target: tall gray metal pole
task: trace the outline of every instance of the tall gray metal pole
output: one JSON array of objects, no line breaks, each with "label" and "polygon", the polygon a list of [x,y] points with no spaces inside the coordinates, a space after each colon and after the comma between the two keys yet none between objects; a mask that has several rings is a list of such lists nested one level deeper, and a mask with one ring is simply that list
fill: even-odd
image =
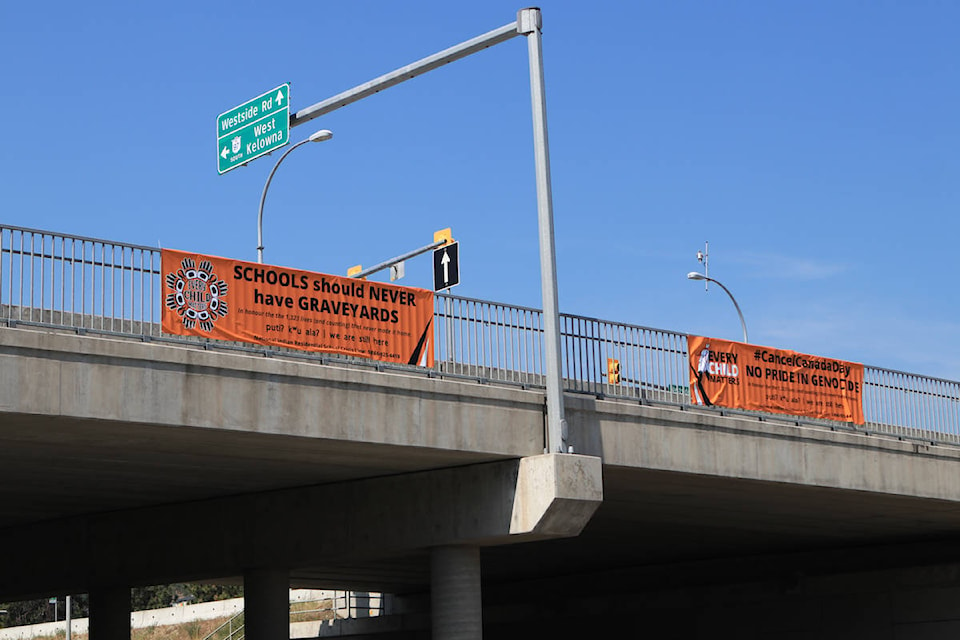
[{"label": "tall gray metal pole", "polygon": [[257,235],[257,263],[263,263],[263,213],[265,198],[271,182],[278,168],[283,161],[293,150],[310,142],[317,142],[327,140],[332,137],[332,133],[328,130],[321,130],[316,132],[306,139],[300,141],[292,146],[283,153],[269,174],[263,189],[258,210]]},{"label": "tall gray metal pole", "polygon": [[545,96],[541,38],[541,13],[537,7],[519,10],[516,22],[504,26],[401,68],[301,110],[290,116],[290,126],[294,127],[439,67],[520,35],[527,36],[531,83],[541,263],[541,283],[543,303],[548,415],[547,434],[547,452],[568,452],[567,431],[563,405],[560,348],[559,314],[548,143],[547,138]]},{"label": "tall gray metal pole", "polygon": [[538,209],[541,276],[544,326],[544,342],[547,406],[547,452],[568,452],[567,429],[564,411],[560,351],[561,347],[551,184],[541,37],[541,14],[538,8],[529,8],[518,11],[518,31],[527,36],[529,59]]},{"label": "tall gray metal pole", "polygon": [[748,336],[745,320],[739,305],[731,292],[719,281],[697,272],[689,272],[687,278],[693,280],[702,280],[715,283],[723,289],[734,304],[740,320],[742,329],[744,343],[749,343]]},{"label": "tall gray metal pole", "polygon": [[713,282],[722,288],[727,294],[733,303],[738,314],[741,324],[744,343],[749,343],[747,328],[744,317],[738,303],[731,292],[720,282],[712,278],[705,278],[708,282]]},{"label": "tall gray metal pole", "polygon": [[262,231],[263,227],[263,210],[266,195],[273,177],[283,160],[295,149],[309,142],[308,138],[293,145],[283,153],[269,174],[264,187],[259,204],[258,213],[257,240],[257,263],[263,263],[263,235]]}]

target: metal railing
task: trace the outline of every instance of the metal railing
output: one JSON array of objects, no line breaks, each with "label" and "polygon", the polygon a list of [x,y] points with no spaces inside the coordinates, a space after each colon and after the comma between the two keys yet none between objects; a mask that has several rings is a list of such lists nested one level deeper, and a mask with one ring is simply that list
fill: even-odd
[{"label": "metal railing", "polygon": [[[329,592],[329,597],[310,600],[290,601],[289,618],[291,623],[320,620],[328,622],[345,619],[374,617],[384,615],[383,594],[375,593],[336,590]],[[245,613],[242,609],[205,636],[202,640],[245,640]]]},{"label": "metal railing", "polygon": [[321,620],[332,620],[376,617],[384,614],[384,595],[378,592],[338,591],[331,591],[329,597],[295,602],[291,602],[290,615],[291,622],[299,622]]},{"label": "metal railing", "polygon": [[[160,335],[163,288],[159,249],[9,226],[0,226],[0,321],[58,327],[163,340],[214,343],[208,339]],[[565,390],[654,403],[691,404],[686,334],[561,313],[562,370]],[[435,371],[441,374],[530,387],[544,387],[543,320],[540,310],[448,295],[436,295],[434,313]],[[960,444],[960,386],[959,382],[866,366],[863,395],[866,424],[843,426],[905,438]],[[621,362],[621,384],[608,384],[605,378],[607,357]],[[357,358],[296,352],[296,356],[324,361],[371,362]],[[216,342],[223,347],[260,352],[294,352],[241,344]],[[374,363],[379,368],[410,368],[403,365]],[[827,422],[798,418],[801,422]]]},{"label": "metal railing", "polygon": [[205,636],[202,640],[244,640],[245,634],[245,612],[241,610]]},{"label": "metal railing", "polygon": [[56,325],[127,334],[159,336],[161,280],[159,249],[13,227],[0,227],[0,318],[24,322]]}]

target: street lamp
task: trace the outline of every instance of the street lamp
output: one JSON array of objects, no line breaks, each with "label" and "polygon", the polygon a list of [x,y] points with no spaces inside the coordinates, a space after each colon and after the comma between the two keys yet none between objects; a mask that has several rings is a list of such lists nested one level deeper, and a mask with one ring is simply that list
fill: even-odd
[{"label": "street lamp", "polygon": [[691,272],[687,274],[687,278],[693,280],[701,280],[714,283],[721,287],[728,295],[736,308],[741,323],[743,334],[743,339],[744,343],[749,343],[747,330],[744,318],[740,308],[732,293],[719,281],[697,272]]},{"label": "street lamp", "polygon": [[258,215],[258,235],[257,258],[258,263],[262,263],[263,252],[262,227],[264,201],[270,184],[275,173],[282,162],[293,150],[309,142],[318,142],[329,140],[333,135],[331,131],[324,129],[314,133],[306,139],[299,142],[290,147],[279,159],[268,176],[260,199]]}]

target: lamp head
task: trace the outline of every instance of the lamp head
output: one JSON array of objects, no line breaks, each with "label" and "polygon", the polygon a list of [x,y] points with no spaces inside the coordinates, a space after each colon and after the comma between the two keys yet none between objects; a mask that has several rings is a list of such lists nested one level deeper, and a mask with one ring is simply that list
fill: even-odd
[{"label": "lamp head", "polygon": [[316,132],[309,136],[309,140],[312,142],[318,142],[328,140],[332,137],[333,133],[329,130],[324,129]]},{"label": "lamp head", "polygon": [[690,272],[687,274],[687,278],[693,280],[706,280],[706,276],[697,272]]}]

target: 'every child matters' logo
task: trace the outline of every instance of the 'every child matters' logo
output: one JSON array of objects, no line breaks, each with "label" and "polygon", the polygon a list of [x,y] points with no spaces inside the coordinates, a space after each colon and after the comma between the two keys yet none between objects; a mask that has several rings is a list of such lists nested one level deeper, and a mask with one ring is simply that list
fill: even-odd
[{"label": "'every child matters' logo", "polygon": [[216,320],[227,315],[229,309],[225,299],[228,289],[227,283],[218,277],[213,271],[213,265],[207,260],[201,261],[198,268],[193,258],[184,258],[179,269],[166,275],[166,286],[174,291],[166,296],[165,303],[168,308],[176,311],[186,329],[192,329],[198,325],[201,330],[209,332],[213,329]]}]

